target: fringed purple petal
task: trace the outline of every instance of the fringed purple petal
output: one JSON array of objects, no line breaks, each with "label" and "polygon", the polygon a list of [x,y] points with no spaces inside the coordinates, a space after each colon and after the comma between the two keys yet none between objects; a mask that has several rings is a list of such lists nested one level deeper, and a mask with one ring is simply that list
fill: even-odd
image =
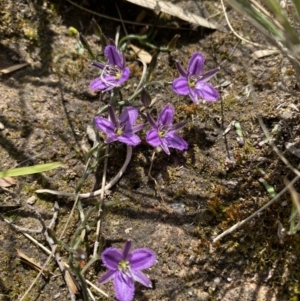
[{"label": "fringed purple petal", "polygon": [[118,123],[116,116],[115,111],[113,107],[109,105],[108,108],[109,116],[111,121],[115,127],[119,124]]},{"label": "fringed purple petal", "polygon": [[123,68],[121,77],[118,81],[118,84],[119,86],[127,80],[128,80],[128,79],[130,75],[130,69],[128,67],[124,67],[126,68]]},{"label": "fringed purple petal", "polygon": [[126,260],[128,260],[128,255],[130,251],[132,245],[132,241],[131,240],[127,240],[124,247],[123,252],[123,258]]},{"label": "fringed purple petal", "polygon": [[114,133],[110,135],[105,139],[105,143],[110,143],[114,142],[118,140],[118,136]]},{"label": "fringed purple petal", "polygon": [[108,91],[114,88],[115,87],[119,86],[119,80],[116,79],[115,76],[110,76],[112,75],[103,74],[105,75],[102,75],[101,79],[106,86],[106,90],[104,91]]},{"label": "fringed purple petal", "polygon": [[105,47],[104,54],[108,61],[110,65],[117,66],[118,66],[121,68],[123,67],[122,56],[116,48],[116,47],[112,45],[107,45],[109,46]]},{"label": "fringed purple petal", "polygon": [[176,66],[178,71],[180,75],[180,76],[184,77],[188,76],[187,75],[185,71],[182,67],[178,60],[176,60]]},{"label": "fringed purple petal", "polygon": [[164,150],[166,154],[170,155],[170,153],[167,142],[165,139],[166,138],[161,138],[160,141],[160,147]]},{"label": "fringed purple petal", "polygon": [[187,70],[189,75],[201,74],[204,68],[204,64],[205,60],[203,55],[201,53],[195,52],[192,56],[190,60],[189,61]]},{"label": "fringed purple petal", "polygon": [[172,84],[172,88],[175,93],[179,95],[185,95],[189,94],[189,90],[188,81],[186,77],[180,77],[175,79],[174,79]]},{"label": "fringed purple petal", "polygon": [[173,121],[175,111],[173,106],[167,105],[160,111],[158,118],[158,125],[170,125]]},{"label": "fringed purple petal", "polygon": [[103,90],[107,88],[108,87],[107,84],[104,83],[100,77],[98,78],[97,78],[91,81],[89,86],[91,90],[95,91],[99,90]]},{"label": "fringed purple petal", "polygon": [[129,107],[125,107],[120,115],[119,120],[120,120],[120,124],[126,123],[125,131],[132,128],[132,127],[136,121],[138,116],[138,110],[135,108],[131,106]]},{"label": "fringed purple petal", "polygon": [[132,133],[124,133],[120,136],[117,136],[117,140],[128,145],[134,146],[138,145],[141,141],[139,137],[131,132]]},{"label": "fringed purple petal", "polygon": [[146,137],[146,142],[152,146],[152,147],[156,147],[160,145],[161,142],[160,141],[158,134],[157,129],[152,129],[148,131],[147,130]]},{"label": "fringed purple petal", "polygon": [[217,90],[210,84],[202,81],[198,81],[196,84],[195,89],[196,90],[198,95],[205,100],[210,101],[214,101],[218,100],[220,96]]},{"label": "fringed purple petal", "polygon": [[131,268],[134,270],[141,270],[146,269],[150,267],[155,263],[156,257],[155,253],[149,249],[145,248],[141,248],[135,250],[130,253],[128,259],[130,263]]},{"label": "fringed purple petal", "polygon": [[98,283],[101,284],[105,283],[109,281],[114,278],[116,271],[117,270],[110,270],[107,272],[98,279]]},{"label": "fringed purple petal", "polygon": [[135,288],[134,287],[134,282],[132,278],[120,272],[116,272],[114,279],[114,286],[116,298],[120,301],[131,301],[133,300]]},{"label": "fringed purple petal", "polygon": [[198,105],[199,103],[198,96],[199,98],[198,91],[194,88],[190,88],[189,91],[189,95],[191,99],[194,103]]},{"label": "fringed purple petal", "polygon": [[96,61],[92,63],[92,65],[100,69],[101,70],[103,70],[105,66],[106,65],[100,62],[96,62]]},{"label": "fringed purple petal", "polygon": [[119,262],[123,259],[123,255],[120,250],[119,250],[115,248],[108,248],[102,252],[102,259],[103,263],[108,269],[113,270],[117,270]]},{"label": "fringed purple petal", "polygon": [[209,71],[202,75],[201,81],[207,82],[209,80],[220,70],[220,67],[216,67],[218,68],[215,68]]},{"label": "fringed purple petal", "polygon": [[145,126],[145,124],[139,124],[132,127],[132,132],[135,133],[140,130],[144,128]]},{"label": "fringed purple petal", "polygon": [[155,128],[159,127],[158,126],[152,116],[147,112],[147,117],[148,121],[151,126],[151,127]]},{"label": "fringed purple petal", "polygon": [[133,277],[134,280],[140,283],[145,286],[150,288],[152,287],[152,283],[148,277],[143,273],[139,271],[135,270],[132,270],[131,273]]},{"label": "fringed purple petal", "polygon": [[96,116],[94,119],[95,124],[98,128],[99,129],[108,135],[109,135],[113,134],[115,129],[115,125],[109,120],[105,118],[100,116]]},{"label": "fringed purple petal", "polygon": [[173,148],[180,150],[184,150],[188,148],[188,146],[187,142],[176,133],[174,132],[169,132],[165,137],[166,142],[168,146],[168,147]]},{"label": "fringed purple petal", "polygon": [[185,121],[183,121],[177,124],[172,125],[172,128],[171,126],[170,131],[177,131],[181,129],[185,126],[187,122]]}]

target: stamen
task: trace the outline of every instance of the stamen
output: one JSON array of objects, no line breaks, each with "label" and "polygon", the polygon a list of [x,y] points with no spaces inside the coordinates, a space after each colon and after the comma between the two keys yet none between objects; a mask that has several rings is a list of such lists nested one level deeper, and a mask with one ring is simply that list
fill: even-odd
[{"label": "stamen", "polygon": [[170,128],[169,126],[164,124],[165,125],[161,125],[158,129],[158,135],[161,139],[162,138],[169,132]]},{"label": "stamen", "polygon": [[129,262],[125,260],[121,260],[118,265],[118,270],[125,274],[126,274],[126,272],[130,270],[130,264]]},{"label": "stamen", "polygon": [[188,84],[190,88],[194,88],[196,84],[197,81],[202,79],[204,77],[201,75],[195,74],[188,77]]},{"label": "stamen", "polygon": [[190,79],[196,82],[197,81],[203,78],[203,77],[204,76],[195,74],[191,76]]},{"label": "stamen", "polygon": [[122,71],[121,70],[118,66],[110,65],[106,65],[103,70],[100,77],[101,79],[106,85],[110,86],[117,87],[118,85],[109,81],[106,80],[104,76],[106,75],[110,76],[115,77],[116,80],[118,80],[120,79],[122,75]]},{"label": "stamen", "polygon": [[124,123],[119,125],[116,129],[115,131],[116,135],[121,136],[123,134],[125,126],[126,126],[126,122],[124,122]]}]

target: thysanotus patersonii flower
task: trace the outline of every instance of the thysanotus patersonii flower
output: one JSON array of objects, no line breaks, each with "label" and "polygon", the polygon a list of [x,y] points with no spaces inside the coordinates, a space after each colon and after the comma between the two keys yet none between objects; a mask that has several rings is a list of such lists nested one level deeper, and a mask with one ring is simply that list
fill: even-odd
[{"label": "thysanotus patersonii flower", "polygon": [[155,263],[156,257],[155,253],[149,249],[143,248],[136,249],[130,252],[132,242],[128,239],[122,252],[115,248],[109,248],[103,251],[102,256],[103,264],[110,270],[98,279],[99,284],[107,282],[113,279],[116,298],[120,301],[129,301],[133,300],[135,288],[134,285],[134,281],[136,281],[147,287],[152,287],[152,284],[149,278],[141,271],[150,267]]},{"label": "thysanotus patersonii flower", "polygon": [[152,127],[146,134],[146,140],[151,146],[156,147],[161,147],[169,156],[170,154],[169,148],[173,148],[181,150],[187,149],[188,145],[186,141],[177,134],[176,132],[185,126],[186,122],[181,122],[177,124],[173,124],[174,115],[175,111],[173,106],[169,105],[166,105],[159,114],[156,122],[148,112],[147,117],[149,122]]},{"label": "thysanotus patersonii flower", "polygon": [[219,92],[210,84],[206,82],[220,70],[220,67],[211,70],[205,73],[203,73],[205,59],[202,53],[195,52],[190,59],[187,68],[187,73],[183,68],[177,60],[176,64],[180,77],[175,79],[174,80],[172,85],[173,91],[179,95],[189,95],[192,100],[195,104],[199,104],[199,98],[209,101],[216,101],[219,97]]},{"label": "thysanotus patersonii flower", "polygon": [[104,64],[99,62],[93,62],[93,65],[101,70],[101,75],[90,83],[90,89],[93,90],[109,91],[115,87],[121,86],[129,77],[130,73],[130,69],[125,65],[125,59],[124,54],[118,51],[116,47],[112,45],[107,45],[109,46],[105,47],[104,54],[108,62],[108,63]]},{"label": "thysanotus patersonii flower", "polygon": [[118,141],[130,145],[134,146],[140,143],[140,139],[135,133],[143,128],[145,124],[134,125],[138,117],[138,110],[135,108],[130,106],[124,108],[118,119],[117,118],[113,107],[109,106],[108,109],[109,115],[109,119],[101,116],[96,116],[94,119],[96,126],[102,131],[107,134],[106,143],[110,143],[116,141]]}]

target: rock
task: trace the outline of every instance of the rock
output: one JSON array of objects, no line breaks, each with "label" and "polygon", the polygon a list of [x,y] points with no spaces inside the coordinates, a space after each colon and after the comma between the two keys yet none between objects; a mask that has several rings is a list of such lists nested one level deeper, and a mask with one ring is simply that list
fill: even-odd
[{"label": "rock", "polygon": [[283,119],[290,119],[292,117],[293,113],[290,111],[286,111],[282,113],[281,116]]},{"label": "rock", "polygon": [[28,205],[32,205],[36,202],[36,198],[37,197],[33,196],[29,198],[26,202]]}]

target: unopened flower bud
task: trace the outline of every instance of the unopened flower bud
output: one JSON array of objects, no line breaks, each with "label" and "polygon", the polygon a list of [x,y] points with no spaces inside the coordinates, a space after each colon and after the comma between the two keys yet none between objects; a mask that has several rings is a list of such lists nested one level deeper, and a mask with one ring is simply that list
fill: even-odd
[{"label": "unopened flower bud", "polygon": [[95,56],[87,40],[84,35],[80,33],[79,36],[80,41],[85,49],[86,49],[92,58],[95,59]]},{"label": "unopened flower bud", "polygon": [[148,91],[144,88],[143,89],[141,93],[141,101],[146,108],[148,108],[151,102],[151,97]]},{"label": "unopened flower bud", "polygon": [[156,67],[157,63],[158,53],[157,51],[152,57],[152,58],[149,65],[147,74],[146,79],[146,81],[149,81],[150,77],[152,73]]},{"label": "unopened flower bud", "polygon": [[179,33],[178,35],[177,33],[171,40],[168,45],[167,48],[170,52],[171,51],[175,49],[176,47],[177,42],[180,37]]},{"label": "unopened flower bud", "polygon": [[92,19],[92,21],[94,32],[101,40],[103,34],[102,31],[102,29],[101,28],[95,20],[96,19]]},{"label": "unopened flower bud", "polygon": [[69,36],[73,37],[78,38],[79,34],[79,33],[76,28],[72,27],[70,27],[69,26],[68,31]]}]

